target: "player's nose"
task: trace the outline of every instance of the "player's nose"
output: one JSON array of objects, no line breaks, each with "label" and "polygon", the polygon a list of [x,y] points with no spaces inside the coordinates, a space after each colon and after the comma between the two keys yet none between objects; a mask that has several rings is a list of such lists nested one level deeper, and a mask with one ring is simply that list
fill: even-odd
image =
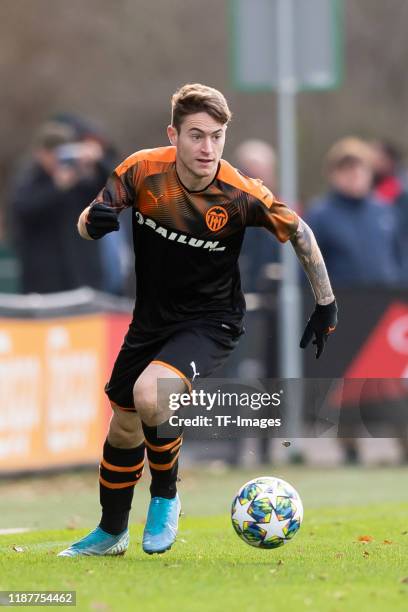
[{"label": "player's nose", "polygon": [[204,138],[202,141],[202,152],[207,154],[209,157],[213,152],[213,145],[211,139],[212,138]]}]

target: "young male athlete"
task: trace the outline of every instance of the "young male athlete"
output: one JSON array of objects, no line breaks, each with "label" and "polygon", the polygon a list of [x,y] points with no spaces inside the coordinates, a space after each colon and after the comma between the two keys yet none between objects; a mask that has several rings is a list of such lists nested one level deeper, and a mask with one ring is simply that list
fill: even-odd
[{"label": "young male athlete", "polygon": [[242,330],[244,304],[237,262],[246,226],[261,226],[272,232],[281,243],[290,240],[309,278],[316,300],[316,307],[307,325],[300,344],[304,349],[314,336],[319,358],[329,333],[337,326],[337,308],[324,263],[312,232],[296,213],[277,200],[260,181],[246,177],[221,158],[231,114],[224,96],[218,90],[199,84],[187,84],[172,96],[172,119],[167,131],[171,146],[139,151],[126,159],[114,171],[106,186],[80,216],[77,229],[84,239],[99,239],[107,233],[119,229],[118,214],[127,207],[132,207],[137,286],[137,297],[132,321],[106,388],[113,412],[100,466],[100,497],[102,516],[99,526],[91,533],[62,552],[61,556],[124,554],[129,544],[128,519],[135,485],[141,477],[146,452],[151,474],[151,499],[143,536],[143,550],[150,554],[163,552],[171,547],[176,537],[180,505],[176,487],[181,438],[163,439],[158,436],[158,426],[169,420],[169,407],[157,400],[157,379],[170,378],[175,392],[183,393],[197,376],[206,377],[222,364],[236,345]]}]

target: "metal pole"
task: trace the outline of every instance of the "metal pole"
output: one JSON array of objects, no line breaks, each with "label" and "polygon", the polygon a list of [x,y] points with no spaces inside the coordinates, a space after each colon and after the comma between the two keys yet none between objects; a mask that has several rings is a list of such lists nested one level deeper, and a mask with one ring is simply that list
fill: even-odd
[{"label": "metal pole", "polygon": [[[296,127],[296,81],[294,61],[294,0],[277,0],[278,105],[278,136],[280,163],[280,193],[283,201],[290,206],[296,206],[298,197],[297,188],[297,150]],[[280,374],[283,378],[293,378],[300,379],[302,375],[302,365],[299,344],[301,332],[301,297],[299,288],[297,259],[290,245],[284,245],[281,250],[283,275],[280,287],[278,320],[279,324]],[[299,430],[302,409],[301,404],[301,394],[295,393],[288,403],[289,417],[292,427]],[[297,388],[300,383],[294,384],[293,391]]]}]

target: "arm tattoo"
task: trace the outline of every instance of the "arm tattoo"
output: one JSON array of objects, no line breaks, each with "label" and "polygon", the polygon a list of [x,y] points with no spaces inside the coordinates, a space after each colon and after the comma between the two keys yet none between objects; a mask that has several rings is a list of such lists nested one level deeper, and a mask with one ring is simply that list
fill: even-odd
[{"label": "arm tattoo", "polygon": [[326,305],[333,301],[334,297],[330,282],[322,255],[312,231],[308,225],[301,219],[300,219],[298,228],[295,235],[291,238],[291,242],[298,258],[304,269],[312,287],[317,304]]}]

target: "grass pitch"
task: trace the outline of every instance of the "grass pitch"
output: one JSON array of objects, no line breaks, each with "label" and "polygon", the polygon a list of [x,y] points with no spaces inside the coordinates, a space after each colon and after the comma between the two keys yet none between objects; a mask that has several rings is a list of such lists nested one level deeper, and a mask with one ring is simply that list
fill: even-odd
[{"label": "grass pitch", "polygon": [[[306,468],[258,469],[219,472],[203,471],[198,469],[186,474],[180,488],[185,514],[181,519],[178,541],[170,552],[150,557],[141,551],[142,521],[147,503],[146,484],[136,493],[131,531],[131,545],[127,555],[117,558],[57,558],[56,553],[95,526],[98,513],[97,490],[94,475],[61,476],[46,480],[23,481],[0,486],[1,527],[35,527],[30,533],[0,536],[0,590],[77,590],[77,610],[127,610],[192,612],[273,610],[293,608],[317,612],[370,611],[407,611],[408,605],[408,482],[406,469],[344,470],[311,470]],[[276,550],[258,550],[243,543],[235,534],[230,524],[229,506],[236,489],[248,479],[265,474],[280,476],[292,483],[302,495],[305,509],[304,523],[292,542]]]}]

